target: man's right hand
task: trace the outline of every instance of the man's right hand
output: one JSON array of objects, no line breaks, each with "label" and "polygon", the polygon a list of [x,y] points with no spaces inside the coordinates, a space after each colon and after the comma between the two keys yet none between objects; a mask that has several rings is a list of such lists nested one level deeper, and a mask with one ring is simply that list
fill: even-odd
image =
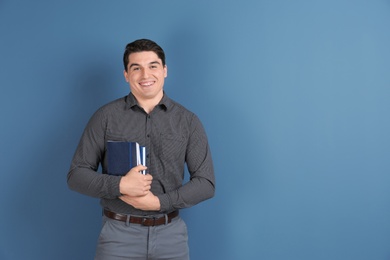
[{"label": "man's right hand", "polygon": [[122,177],[119,184],[120,192],[122,194],[136,197],[139,196],[143,196],[147,194],[150,190],[153,177],[149,174],[144,175],[139,172],[145,170],[148,168],[142,165],[138,165],[130,170],[126,175]]}]

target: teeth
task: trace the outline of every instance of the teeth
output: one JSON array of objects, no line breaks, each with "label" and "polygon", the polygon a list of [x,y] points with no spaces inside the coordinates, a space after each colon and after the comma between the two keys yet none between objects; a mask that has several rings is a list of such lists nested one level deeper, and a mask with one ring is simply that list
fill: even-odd
[{"label": "teeth", "polygon": [[140,83],[140,85],[145,86],[149,86],[153,84],[153,82],[146,82],[144,83]]}]

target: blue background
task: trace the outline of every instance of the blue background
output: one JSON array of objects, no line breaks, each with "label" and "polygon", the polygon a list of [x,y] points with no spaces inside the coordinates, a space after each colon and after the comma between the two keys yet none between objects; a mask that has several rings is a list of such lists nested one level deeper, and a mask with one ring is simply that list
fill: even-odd
[{"label": "blue background", "polygon": [[181,212],[188,224],[192,259],[270,259],[311,259],[390,259],[390,72],[390,0],[272,1],[184,1],[180,0],[152,1],[112,0],[54,1],[2,0],[0,4],[0,132],[1,170],[0,193],[0,259],[92,259],[101,223],[99,201],[70,191],[66,184],[66,176],[72,156],[86,122],[96,109],[109,101],[127,94],[129,90],[123,78],[122,55],[125,44],[139,38],[152,38],[166,50],[168,69],[165,90],[170,96],[199,115],[208,133],[215,163],[217,186],[215,198]]}]

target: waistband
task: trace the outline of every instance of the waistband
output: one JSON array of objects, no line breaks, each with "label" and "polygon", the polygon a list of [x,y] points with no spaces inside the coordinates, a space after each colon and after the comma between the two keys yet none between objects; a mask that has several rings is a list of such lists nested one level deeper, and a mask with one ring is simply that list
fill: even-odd
[{"label": "waistband", "polygon": [[138,217],[130,215],[114,213],[106,209],[104,209],[103,213],[108,218],[128,223],[139,224],[145,226],[156,226],[170,223],[173,219],[179,215],[179,211],[177,210],[158,218],[154,217]]}]

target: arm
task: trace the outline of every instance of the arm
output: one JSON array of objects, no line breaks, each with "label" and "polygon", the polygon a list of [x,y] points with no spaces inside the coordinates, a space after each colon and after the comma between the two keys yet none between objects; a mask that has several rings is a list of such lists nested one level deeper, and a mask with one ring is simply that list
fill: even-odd
[{"label": "arm", "polygon": [[99,164],[103,159],[105,151],[105,137],[106,120],[105,118],[103,109],[99,109],[90,119],[83,133],[73,158],[69,172],[67,176],[67,180],[69,188],[83,194],[98,198],[116,199],[120,195],[119,184],[121,177],[119,176],[114,176],[98,173],[97,171]]},{"label": "arm", "polygon": [[215,190],[215,181],[213,165],[211,154],[206,134],[201,123],[197,117],[193,116],[190,126],[191,131],[186,150],[186,161],[189,173],[190,173],[190,181],[184,185],[177,189],[164,194],[158,195],[161,206],[160,211],[171,211],[177,209],[190,207],[214,196]]}]

